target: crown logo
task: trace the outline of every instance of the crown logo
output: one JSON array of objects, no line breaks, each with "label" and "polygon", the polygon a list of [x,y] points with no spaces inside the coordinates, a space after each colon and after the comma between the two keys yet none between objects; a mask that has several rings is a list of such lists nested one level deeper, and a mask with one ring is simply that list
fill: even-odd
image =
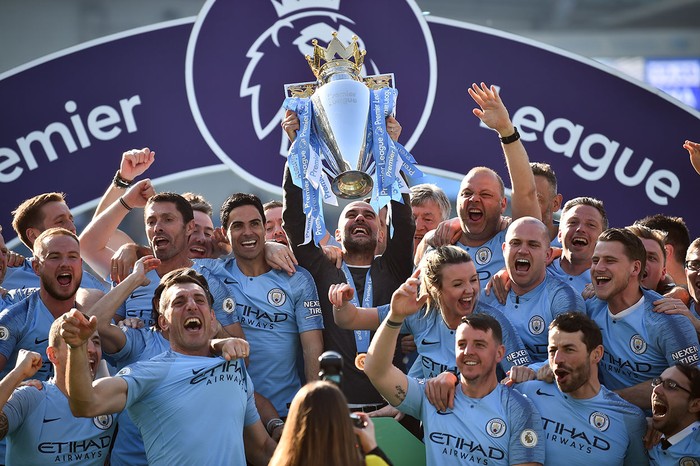
[{"label": "crown logo", "polygon": [[319,8],[339,10],[340,6],[340,0],[271,0],[272,3],[277,13],[278,17],[281,17],[293,12],[305,9],[315,9]]},{"label": "crown logo", "polygon": [[362,68],[366,51],[359,49],[357,36],[353,36],[350,44],[346,46],[337,38],[337,32],[332,33],[333,38],[328,44],[326,48],[318,45],[318,41],[315,38],[312,42],[314,49],[313,57],[307,55],[306,58],[308,63],[317,79],[321,79],[323,74],[330,68],[341,66],[346,69],[350,68],[357,79],[359,79],[359,75]]}]

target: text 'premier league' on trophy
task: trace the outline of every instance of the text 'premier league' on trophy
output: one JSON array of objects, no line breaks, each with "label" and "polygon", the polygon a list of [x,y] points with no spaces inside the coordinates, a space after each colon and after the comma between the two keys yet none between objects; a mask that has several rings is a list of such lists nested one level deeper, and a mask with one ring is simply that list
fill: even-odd
[{"label": "text 'premier league' on trophy", "polygon": [[390,139],[386,127],[386,118],[394,114],[397,96],[393,74],[360,77],[366,51],[359,49],[357,37],[353,37],[351,43],[345,46],[334,33],[326,49],[313,40],[313,56],[305,56],[318,81],[285,85],[286,98],[283,105],[285,109],[296,112],[301,125],[289,150],[288,163],[294,184],[302,189],[304,212],[306,216],[305,244],[313,239],[317,245],[326,233],[321,201],[338,206],[337,196],[344,199],[358,199],[370,196],[370,203],[377,212],[392,200],[401,201],[401,194],[409,189],[399,172],[403,172],[408,179],[424,176],[416,166],[415,160],[403,146]]}]

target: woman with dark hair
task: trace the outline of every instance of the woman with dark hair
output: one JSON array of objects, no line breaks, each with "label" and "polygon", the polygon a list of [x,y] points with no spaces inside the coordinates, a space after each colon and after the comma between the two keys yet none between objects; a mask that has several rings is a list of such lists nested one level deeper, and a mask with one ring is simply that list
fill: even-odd
[{"label": "woman with dark hair", "polygon": [[346,398],[335,384],[325,381],[315,381],[307,384],[300,389],[292,401],[281,439],[269,464],[271,466],[299,466],[322,465],[345,466],[385,466],[391,464],[377,446],[372,420],[364,413],[354,413],[353,416],[362,427],[354,427],[347,404]]}]

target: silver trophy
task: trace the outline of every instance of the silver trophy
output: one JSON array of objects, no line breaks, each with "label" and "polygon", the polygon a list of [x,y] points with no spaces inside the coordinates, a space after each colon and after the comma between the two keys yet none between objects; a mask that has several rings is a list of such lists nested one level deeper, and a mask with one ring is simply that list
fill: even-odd
[{"label": "silver trophy", "polygon": [[331,188],[336,196],[346,199],[355,199],[369,196],[373,187],[373,181],[370,175],[374,168],[374,163],[366,149],[366,139],[370,105],[370,88],[393,87],[393,75],[389,74],[361,78],[360,73],[366,51],[358,49],[357,37],[353,37],[351,44],[345,47],[337,37],[337,33],[333,33],[333,37],[326,48],[320,47],[315,39],[312,43],[314,47],[313,57],[306,56],[308,62],[317,79],[316,83],[305,83],[289,84],[284,87],[288,97],[310,97],[313,107],[315,131],[327,148],[331,157],[323,156],[323,168],[332,179]]}]

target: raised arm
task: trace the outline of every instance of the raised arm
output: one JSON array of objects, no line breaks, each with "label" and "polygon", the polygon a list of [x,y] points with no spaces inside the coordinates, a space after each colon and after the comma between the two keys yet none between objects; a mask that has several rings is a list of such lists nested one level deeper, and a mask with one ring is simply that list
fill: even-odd
[{"label": "raised arm", "polygon": [[[120,166],[112,181],[103,195],[93,216],[93,218],[98,216],[105,209],[116,201],[134,181],[136,177],[144,173],[153,162],[155,156],[155,152],[151,152],[147,147],[142,149],[133,149],[122,154]],[[120,230],[116,230],[108,242],[108,247],[113,250],[117,250],[121,245],[133,242],[130,236]]]},{"label": "raised arm", "polygon": [[97,326],[97,318],[93,316],[88,319],[84,314],[74,308],[69,313],[64,314],[60,332],[68,347],[68,356],[66,372],[66,386],[70,407],[73,414],[78,417],[94,417],[98,415],[115,413],[124,410],[126,403],[128,386],[125,380],[119,377],[106,377],[98,380],[93,383],[88,364],[87,349],[87,342],[94,332]]},{"label": "raised arm", "polygon": [[405,309],[419,309],[424,305],[427,299],[427,295],[417,297],[419,281],[417,277],[419,270],[392,294],[391,309],[387,318],[379,327],[370,345],[365,362],[365,372],[374,386],[385,399],[393,406],[397,406],[405,399],[408,387],[408,380],[406,374],[392,364],[392,360],[397,340],[403,321],[410,313],[405,313]]},{"label": "raised arm", "polygon": [[160,260],[151,256],[146,256],[135,263],[133,271],[129,276],[106,294],[95,304],[85,310],[86,315],[97,317],[97,329],[101,339],[103,351],[109,354],[114,354],[121,350],[126,343],[126,335],[119,327],[111,323],[117,310],[133,291],[139,287],[147,285],[150,281],[145,277],[148,272],[158,267]]},{"label": "raised arm", "polygon": [[33,376],[42,366],[43,362],[42,357],[38,353],[20,349],[17,358],[16,365],[0,382],[0,439],[3,439],[7,434],[9,429],[8,420],[6,416],[2,410],[14,391],[20,384],[24,380]]},{"label": "raised arm", "polygon": [[117,200],[134,181],[139,176],[145,172],[152,164],[155,158],[155,151],[151,151],[148,147],[141,149],[134,149],[124,152],[122,156],[119,169],[116,173],[114,178],[102,197],[94,214],[93,218],[96,217]]},{"label": "raised arm", "polygon": [[111,262],[114,251],[108,247],[108,242],[128,212],[133,208],[141,208],[145,206],[147,201],[155,192],[149,179],[145,179],[135,184],[126,191],[119,202],[114,202],[104,211],[90,222],[80,236],[81,248],[81,256],[100,276],[105,277],[110,275]]},{"label": "raised arm", "polygon": [[[522,142],[519,138],[512,142],[501,142],[511,182],[511,208],[513,220],[524,216],[531,216],[541,220],[541,212],[537,200],[536,186],[529,162],[528,155]],[[473,84],[468,90],[469,94],[480,107],[473,109],[473,113],[488,127],[498,132],[500,138],[507,138],[517,133],[511,121],[507,110],[501,99],[494,85],[488,87],[483,81],[480,86]]]}]

